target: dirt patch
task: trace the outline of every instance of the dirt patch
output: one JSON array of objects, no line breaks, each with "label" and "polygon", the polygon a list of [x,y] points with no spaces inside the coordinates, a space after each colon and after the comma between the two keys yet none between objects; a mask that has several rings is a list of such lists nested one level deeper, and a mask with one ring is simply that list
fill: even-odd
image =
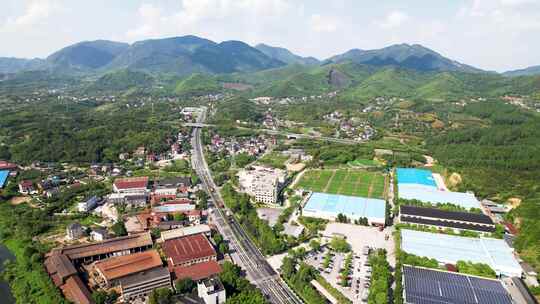
[{"label": "dirt patch", "polygon": [[451,187],[454,187],[458,185],[462,182],[462,178],[460,174],[453,172],[448,179],[448,183],[449,183]]},{"label": "dirt patch", "polygon": [[512,209],[519,207],[522,201],[520,198],[510,198],[507,200],[510,205],[511,205]]},{"label": "dirt patch", "polygon": [[18,205],[24,203],[30,202],[31,201],[31,197],[25,196],[17,196],[19,197],[14,197],[9,200],[9,203],[12,205]]}]

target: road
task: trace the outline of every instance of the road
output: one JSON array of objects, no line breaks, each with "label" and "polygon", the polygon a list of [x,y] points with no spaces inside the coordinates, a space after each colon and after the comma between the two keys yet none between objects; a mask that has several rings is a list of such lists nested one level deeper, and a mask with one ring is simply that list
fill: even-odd
[{"label": "road", "polygon": [[[193,149],[192,158],[192,165],[214,203],[216,212],[212,214],[217,224],[216,226],[225,239],[229,241],[229,245],[233,252],[233,260],[245,270],[248,278],[253,283],[258,287],[271,303],[282,304],[295,303],[303,303],[299,298],[288,286],[273,269],[259,250],[253,243],[243,229],[236,221],[233,217],[226,217],[226,207],[220,208],[223,204],[223,200],[217,187],[214,182],[207,164],[204,158],[203,145],[201,139],[201,128],[195,127],[192,132],[192,145]],[[204,111],[198,118],[197,123],[202,123],[205,121],[206,111]]]}]

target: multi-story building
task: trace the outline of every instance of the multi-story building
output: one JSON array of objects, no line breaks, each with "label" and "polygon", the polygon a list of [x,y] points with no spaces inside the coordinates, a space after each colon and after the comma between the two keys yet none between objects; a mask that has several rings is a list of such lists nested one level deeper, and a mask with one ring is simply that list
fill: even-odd
[{"label": "multi-story building", "polygon": [[226,292],[224,287],[222,283],[217,276],[200,281],[197,286],[198,297],[202,299],[205,304],[222,304],[226,302]]},{"label": "multi-story building", "polygon": [[98,206],[99,200],[97,196],[92,196],[79,203],[78,202],[77,207],[78,211],[81,212],[88,212],[92,210]]},{"label": "multi-story building", "polygon": [[273,169],[262,167],[253,167],[255,170],[244,170],[238,173],[239,181],[242,190],[254,197],[256,202],[268,204],[277,204],[280,186],[284,184],[286,175],[285,171],[278,169]]},{"label": "multi-story building", "polygon": [[94,263],[90,274],[91,279],[102,288],[119,288],[123,300],[128,302],[138,297],[143,298],[156,288],[171,288],[170,272],[163,266],[159,253],[154,249],[149,251],[141,252],[123,256],[114,257]]},{"label": "multi-story building", "polygon": [[67,226],[66,230],[66,234],[68,239],[73,240],[78,239],[83,236],[84,232],[81,225],[77,222],[76,222]]}]

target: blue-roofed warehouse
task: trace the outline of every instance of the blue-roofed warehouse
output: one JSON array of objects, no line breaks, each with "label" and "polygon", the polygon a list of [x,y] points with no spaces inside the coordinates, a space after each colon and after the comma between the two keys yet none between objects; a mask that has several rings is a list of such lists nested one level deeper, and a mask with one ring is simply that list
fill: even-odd
[{"label": "blue-roofed warehouse", "polygon": [[0,171],[0,189],[3,188],[7,180],[9,173],[9,171],[7,170],[4,170]]},{"label": "blue-roofed warehouse", "polygon": [[449,203],[463,207],[468,209],[481,207],[480,203],[472,193],[465,193],[440,190],[437,185],[432,175],[431,171],[428,170],[405,168],[396,169],[398,185],[398,192],[399,198],[411,200],[417,200],[428,203],[437,204]]},{"label": "blue-roofed warehouse", "polygon": [[403,229],[401,231],[401,246],[403,251],[410,254],[432,258],[442,263],[455,264],[461,260],[476,263],[483,263],[489,265],[497,274],[512,277],[516,276],[520,277],[522,273],[522,269],[515,257],[512,249],[503,239],[465,237],[434,233]]},{"label": "blue-roofed warehouse", "polygon": [[379,199],[373,199],[360,197],[320,193],[312,193],[303,209],[302,216],[321,218],[334,221],[340,213],[346,216],[353,221],[362,218],[367,218],[369,225],[384,225],[386,216],[386,201]]}]

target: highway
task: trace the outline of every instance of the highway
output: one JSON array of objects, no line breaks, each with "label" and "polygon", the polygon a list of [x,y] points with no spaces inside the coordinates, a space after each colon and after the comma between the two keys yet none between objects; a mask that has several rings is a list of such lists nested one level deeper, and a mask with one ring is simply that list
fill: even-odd
[{"label": "highway", "polygon": [[[226,208],[223,204],[223,200],[217,187],[214,182],[207,164],[204,157],[203,146],[201,139],[201,127],[193,127],[191,143],[193,148],[192,159],[192,165],[212,200],[216,211],[212,215],[217,224],[216,226],[225,239],[229,241],[229,245],[232,250],[233,260],[245,270],[248,278],[253,283],[258,287],[267,298],[269,302],[277,304],[303,303],[299,298],[288,286],[273,269],[268,263],[262,254],[243,229],[236,221],[233,217],[228,217]],[[196,121],[201,124],[205,121],[207,111],[203,111]]]}]

